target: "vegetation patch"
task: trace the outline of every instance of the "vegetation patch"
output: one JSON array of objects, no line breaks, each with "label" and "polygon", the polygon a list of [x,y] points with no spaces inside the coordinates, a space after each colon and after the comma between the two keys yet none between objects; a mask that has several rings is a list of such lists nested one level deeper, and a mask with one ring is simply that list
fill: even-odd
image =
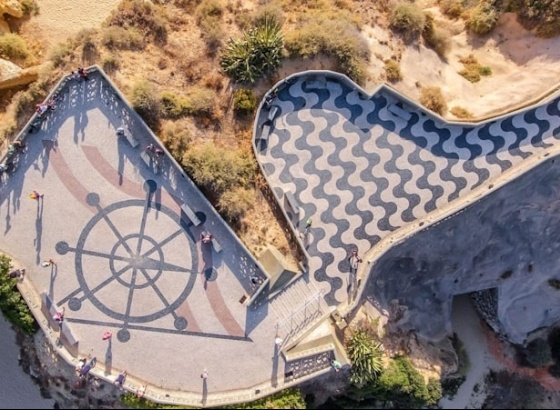
[{"label": "vegetation patch", "polygon": [[207,46],[210,52],[215,52],[220,45],[224,36],[223,31],[223,16],[225,7],[222,0],[204,0],[195,8],[196,21],[202,32]]},{"label": "vegetation patch", "polygon": [[165,118],[176,119],[187,115],[198,116],[213,117],[214,113],[215,102],[217,98],[216,92],[212,89],[202,86],[194,86],[189,89],[187,95],[179,95],[169,91],[165,91],[161,93],[160,98],[161,115]]},{"label": "vegetation patch", "polygon": [[279,67],[282,57],[283,39],[280,29],[279,23],[272,18],[266,18],[263,23],[245,32],[242,38],[238,39],[230,39],[220,59],[220,65],[223,71],[235,81],[241,83],[251,84],[263,76],[274,71]]},{"label": "vegetation patch", "polygon": [[138,30],[143,36],[151,39],[158,44],[165,44],[167,40],[168,31],[163,8],[148,1],[140,0],[122,0],[106,21],[106,26],[118,26],[127,29],[134,28]]},{"label": "vegetation patch", "polygon": [[542,367],[548,365],[552,360],[552,355],[551,348],[548,342],[541,338],[537,338],[528,343],[526,347],[522,349],[518,349],[518,363],[523,366],[534,368]]},{"label": "vegetation patch", "polygon": [[257,101],[254,93],[252,89],[241,88],[234,91],[233,100],[234,109],[237,114],[246,116],[252,114],[256,110],[257,106]]},{"label": "vegetation patch", "polygon": [[368,44],[359,31],[359,24],[355,17],[341,9],[336,13],[308,13],[300,18],[294,29],[287,33],[285,46],[290,58],[311,58],[322,54],[334,58],[339,66],[339,70],[361,85],[365,82],[366,64],[370,56]]},{"label": "vegetation patch", "polygon": [[384,67],[386,75],[388,81],[392,82],[396,82],[402,80],[402,74],[400,69],[400,65],[396,60],[392,59],[386,59]]},{"label": "vegetation patch", "polygon": [[17,62],[21,62],[25,60],[29,55],[29,50],[26,41],[22,37],[15,33],[7,33],[0,36],[0,57],[10,61]]},{"label": "vegetation patch", "polygon": [[560,34],[560,0],[520,0],[520,3],[518,13],[520,22],[528,29],[534,29],[537,35],[547,38]]},{"label": "vegetation patch", "polygon": [[157,96],[157,94],[153,86],[146,81],[141,81],[136,83],[133,87],[131,101],[132,105],[135,110],[144,120],[149,127],[153,129],[159,129],[160,113],[160,102]]},{"label": "vegetation patch", "polygon": [[425,14],[416,3],[402,2],[396,4],[390,15],[390,27],[402,34],[409,39],[415,38],[423,32],[426,21],[426,16]]},{"label": "vegetation patch", "polygon": [[473,118],[473,114],[465,108],[459,106],[455,106],[450,109],[451,114],[455,115],[457,118],[464,119],[469,119]]},{"label": "vegetation patch", "polygon": [[361,328],[357,328],[352,331],[346,343],[346,347],[349,358],[352,364],[350,380],[352,383],[359,387],[363,386],[377,379],[382,370],[382,347],[380,342],[369,332],[365,329]]},{"label": "vegetation patch", "polygon": [[34,333],[39,328],[28,306],[16,287],[17,279],[11,279],[8,274],[10,270],[10,259],[4,255],[0,255],[0,310],[11,324],[21,329],[28,334]]},{"label": "vegetation patch", "polygon": [[116,50],[142,50],[145,46],[144,37],[139,30],[133,27],[128,29],[120,26],[111,26],[104,29],[102,32],[101,40],[103,45],[109,49]]},{"label": "vegetation patch", "polygon": [[457,19],[463,14],[464,10],[463,0],[439,0],[439,7],[442,13],[448,17],[453,19]]},{"label": "vegetation patch", "polygon": [[445,58],[451,47],[450,33],[446,31],[435,26],[433,15],[430,13],[426,13],[426,22],[424,28],[422,32],[422,36],[427,46],[433,49],[441,58]]},{"label": "vegetation patch", "polygon": [[487,66],[482,66],[474,56],[471,53],[470,55],[463,57],[459,60],[465,68],[458,73],[469,81],[473,83],[480,81],[481,76],[488,76],[492,74],[491,68]]},{"label": "vegetation patch", "polygon": [[470,11],[468,19],[466,22],[466,27],[469,32],[481,36],[489,33],[496,27],[499,16],[498,8],[497,10],[490,1],[481,1],[480,4]]},{"label": "vegetation patch", "polygon": [[422,87],[420,94],[420,103],[427,108],[441,115],[445,114],[447,110],[447,104],[442,92],[439,87]]}]

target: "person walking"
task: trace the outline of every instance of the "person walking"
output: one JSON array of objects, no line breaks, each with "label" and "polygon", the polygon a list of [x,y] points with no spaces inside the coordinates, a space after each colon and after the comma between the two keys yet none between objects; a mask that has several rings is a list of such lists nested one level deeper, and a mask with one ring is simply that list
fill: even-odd
[{"label": "person walking", "polygon": [[200,377],[204,380],[206,380],[208,377],[208,373],[206,369],[204,369],[203,372],[202,372]]},{"label": "person walking", "polygon": [[38,192],[34,190],[29,194],[29,198],[34,200],[38,200],[44,196]]},{"label": "person walking", "polygon": [[52,258],[47,259],[49,260],[44,260],[42,264],[43,267],[47,267],[56,265],[56,264]]},{"label": "person walking", "polygon": [[112,332],[108,331],[105,331],[102,336],[103,341],[104,340],[107,340],[111,338],[112,336]]}]

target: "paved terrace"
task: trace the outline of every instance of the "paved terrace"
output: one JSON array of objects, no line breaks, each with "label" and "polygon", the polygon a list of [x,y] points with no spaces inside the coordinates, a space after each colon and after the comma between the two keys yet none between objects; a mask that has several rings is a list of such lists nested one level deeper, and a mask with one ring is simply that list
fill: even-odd
[{"label": "paved terrace", "polygon": [[[286,368],[300,370],[299,363],[287,363],[274,342],[277,322],[284,316],[267,304],[248,309],[247,303],[257,290],[250,280],[251,274],[267,279],[260,266],[167,152],[157,169],[153,160],[140,158],[148,143],[160,143],[100,71],[92,69],[89,81],[79,82],[65,78],[54,92],[56,110],[47,113],[39,129],[32,132],[28,125],[19,136],[27,142],[27,150],[15,156],[16,170],[3,176],[0,191],[0,248],[28,271],[19,287],[45,332],[56,346],[60,336],[72,335],[78,345],[58,345],[58,352],[69,362],[76,365],[78,357],[92,354],[99,362],[92,372],[111,382],[123,369],[129,373],[124,387],[133,391],[142,384],[149,385],[145,396],[157,401],[200,406],[249,401],[292,384],[298,375],[284,377]],[[67,333],[61,334],[52,318],[52,312],[64,308]],[[126,128],[139,143],[136,148],[116,133],[118,127]],[[203,230],[211,231],[222,250],[200,241]],[[317,361],[324,371],[330,366],[326,356]],[[44,195],[39,201],[28,197],[33,189]],[[182,213],[181,206],[186,203],[195,215]],[[101,340],[105,330],[114,334],[109,341]],[[312,370],[303,364],[299,375],[304,376]],[[200,376],[205,368],[210,376],[204,384]],[[41,266],[50,257],[57,263],[53,266]],[[53,303],[51,312],[43,312],[49,303]]]},{"label": "paved terrace", "polygon": [[[293,75],[278,83],[267,95],[270,104],[261,103],[254,132],[254,150],[265,176],[307,255],[308,271],[330,305],[351,303],[357,283],[350,266],[349,256],[352,249],[357,248],[359,255],[364,255],[384,238],[440,209],[456,203],[456,210],[465,205],[462,199],[478,189],[492,189],[492,181],[532,157],[543,153],[560,139],[560,98],[558,94],[530,108],[477,124],[451,123],[421,108],[384,85],[369,96],[346,77],[332,72],[318,71]],[[436,293],[421,296],[423,303],[437,302],[437,284],[433,285]],[[406,283],[401,276],[401,286],[414,292],[414,283]],[[307,219],[312,217],[312,225],[306,235],[305,227]]]}]

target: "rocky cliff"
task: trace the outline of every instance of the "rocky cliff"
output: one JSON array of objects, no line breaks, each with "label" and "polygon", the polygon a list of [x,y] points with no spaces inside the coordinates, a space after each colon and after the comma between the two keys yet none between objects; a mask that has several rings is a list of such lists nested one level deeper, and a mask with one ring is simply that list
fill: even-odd
[{"label": "rocky cliff", "polygon": [[414,331],[431,340],[439,340],[451,332],[450,315],[453,296],[478,291],[479,307],[486,311],[485,317],[492,327],[513,343],[523,344],[533,331],[553,325],[560,317],[560,286],[554,286],[560,278],[559,250],[560,246],[560,168],[554,158],[549,160],[451,217],[423,230],[387,252],[373,265],[366,296],[390,312],[406,312],[394,320],[401,329]]}]

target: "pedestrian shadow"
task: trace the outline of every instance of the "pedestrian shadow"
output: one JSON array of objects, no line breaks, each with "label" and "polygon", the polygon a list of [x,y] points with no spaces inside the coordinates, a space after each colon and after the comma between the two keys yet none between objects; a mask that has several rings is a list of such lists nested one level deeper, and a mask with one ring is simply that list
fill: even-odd
[{"label": "pedestrian shadow", "polygon": [[112,368],[112,338],[109,338],[107,348],[105,354],[105,373],[104,371],[105,376],[107,376],[111,374]]},{"label": "pedestrian shadow", "polygon": [[4,234],[7,234],[11,228],[11,215],[10,208],[11,204],[9,198],[8,199],[6,202],[7,207],[6,212],[6,218],[5,216],[6,223],[5,230]]},{"label": "pedestrian shadow", "polygon": [[124,140],[123,142],[122,138],[118,138],[117,144],[118,156],[118,162],[117,169],[119,177],[119,185],[123,185],[123,177],[125,161],[124,144]]},{"label": "pedestrian shadow", "polygon": [[208,391],[207,379],[203,379],[202,392],[202,404],[205,405],[207,401]]},{"label": "pedestrian shadow", "polygon": [[42,240],[42,232],[43,228],[42,225],[43,205],[44,199],[41,197],[36,199],[37,203],[37,209],[35,225],[36,231],[36,238],[34,239],[34,243],[36,251],[36,262],[38,265],[41,261],[41,256],[40,256]]},{"label": "pedestrian shadow", "polygon": [[[213,266],[212,243],[203,243],[201,240],[201,250],[203,265],[201,273],[202,273],[204,282],[204,289],[207,290],[207,282],[213,280],[213,277],[215,270]],[[217,271],[215,275],[217,276]]]},{"label": "pedestrian shadow", "polygon": [[272,366],[271,383],[272,387],[277,387],[278,383],[278,368],[280,352],[280,348],[275,342],[274,347],[274,353],[272,359]]},{"label": "pedestrian shadow", "polygon": [[49,286],[49,293],[48,293],[51,300],[54,300],[54,285],[58,272],[58,268],[56,264],[51,264],[50,266],[51,268]]}]

